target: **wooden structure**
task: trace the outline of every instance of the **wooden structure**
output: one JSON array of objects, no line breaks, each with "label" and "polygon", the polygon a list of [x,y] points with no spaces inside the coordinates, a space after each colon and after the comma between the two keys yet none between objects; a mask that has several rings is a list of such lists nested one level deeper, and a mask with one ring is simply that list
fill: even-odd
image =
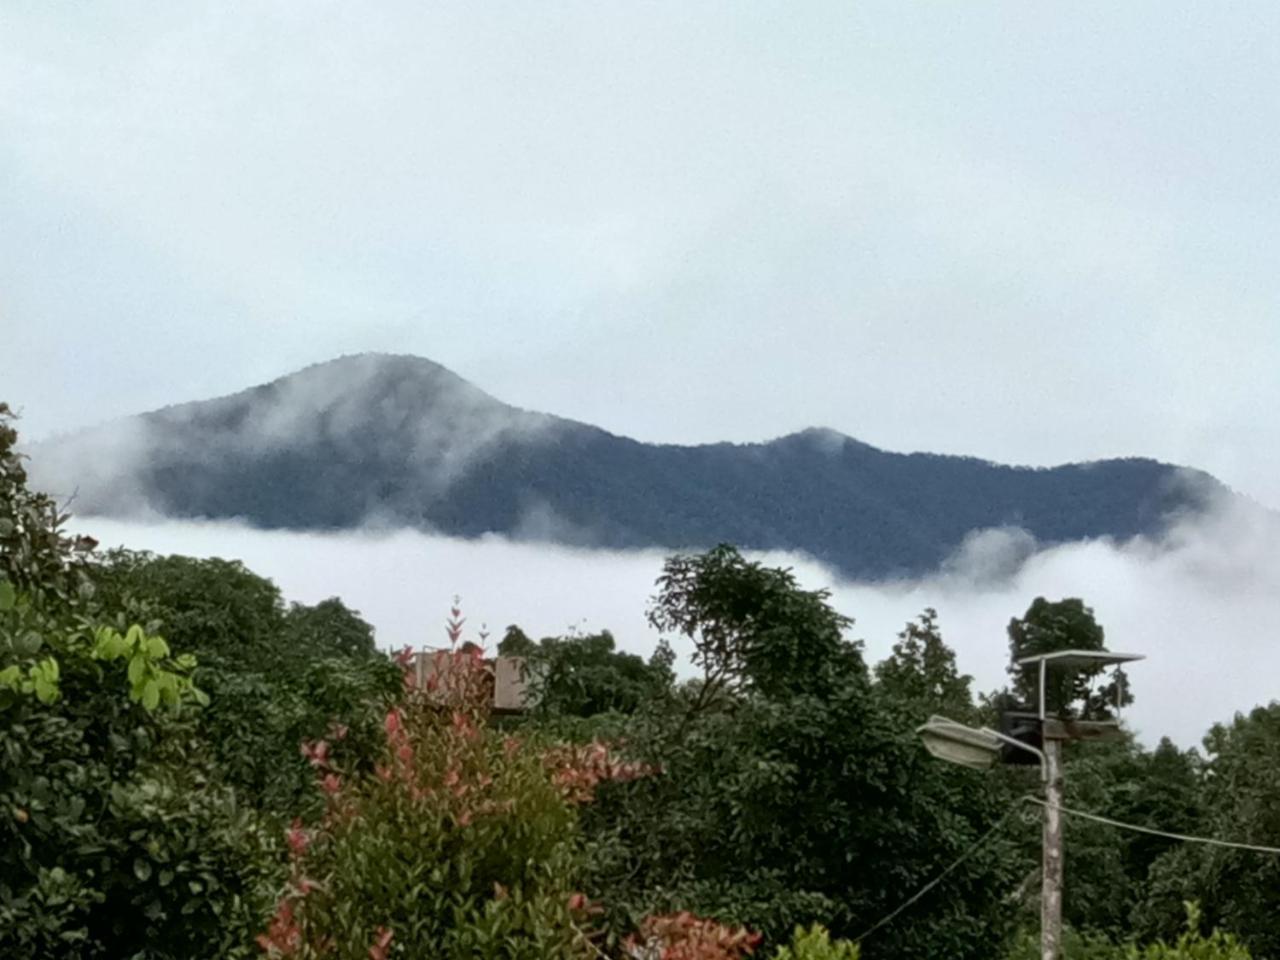
[{"label": "wooden structure", "polygon": [[[527,710],[531,704],[531,698],[528,665],[524,657],[497,656],[481,659],[486,698],[494,714],[515,714]],[[446,685],[449,671],[462,662],[460,658],[470,658],[476,655],[465,646],[457,650],[425,648],[415,653],[412,666],[416,687],[421,690],[430,691]]]}]

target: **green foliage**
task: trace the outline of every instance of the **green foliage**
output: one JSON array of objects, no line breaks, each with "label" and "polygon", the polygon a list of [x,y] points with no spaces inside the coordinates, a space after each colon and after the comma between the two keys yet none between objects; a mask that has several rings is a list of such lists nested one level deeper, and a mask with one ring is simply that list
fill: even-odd
[{"label": "green foliage", "polygon": [[[1104,935],[1094,932],[1079,930],[1069,925],[1062,930],[1062,960],[1124,960],[1125,948],[1117,945]],[[1015,938],[1005,956],[1005,960],[1041,960],[1041,938],[1039,929],[1025,929]]]},{"label": "green foliage", "polygon": [[832,941],[828,931],[819,924],[815,924],[808,929],[797,928],[789,945],[780,947],[774,956],[774,960],[859,960],[860,952],[856,945],[847,941]]},{"label": "green foliage", "polygon": [[[1251,960],[1251,952],[1233,935],[1216,929],[1207,936],[1200,934],[1201,912],[1196,902],[1183,902],[1185,922],[1182,932],[1172,943],[1159,940],[1143,945],[1132,942],[1117,943],[1100,934],[1080,931],[1069,926],[1063,931],[1062,960]],[[1026,930],[1020,935],[1006,955],[1006,960],[1039,960],[1041,955],[1039,931]]]},{"label": "green foliage", "polygon": [[248,940],[267,909],[278,876],[279,834],[254,810],[241,806],[233,792],[193,770],[178,768],[170,761],[152,766],[144,775],[111,787],[106,810],[111,820],[111,866],[96,875],[104,906],[90,919],[90,937],[111,955],[147,958],[232,958],[253,956]]},{"label": "green foliage", "polygon": [[233,666],[238,671],[268,672],[285,669],[306,652],[296,650],[287,633],[285,605],[277,587],[271,581],[254,574],[237,561],[171,556],[163,557],[144,552],[113,550],[106,554],[93,572],[101,601],[111,609],[135,609],[163,626],[166,636],[176,647],[197,657],[207,667]]},{"label": "green foliage", "polygon": [[57,700],[60,694],[58,661],[50,656],[35,663],[29,664],[25,676],[20,665],[12,664],[0,670],[0,689],[27,695],[34,695],[41,703],[50,704]]},{"label": "green foliage", "polygon": [[48,604],[60,608],[78,608],[91,597],[93,588],[85,572],[85,556],[97,544],[89,537],[70,537],[63,531],[67,516],[49,495],[28,490],[23,458],[16,451],[18,433],[14,425],[15,417],[8,405],[0,401],[0,582],[7,582],[9,587],[0,589],[0,609],[22,592],[37,608]]},{"label": "green foliage", "polygon": [[[601,790],[598,802],[582,812],[591,852],[587,889],[604,894],[607,928],[626,931],[643,915],[683,909],[762,932],[768,945],[783,944],[796,926],[822,922],[838,936],[857,936],[898,905],[962,852],[1005,811],[996,784],[980,774],[936,764],[920,749],[898,703],[872,686],[856,646],[841,637],[847,619],[828,608],[823,594],[801,590],[786,571],[767,570],[722,547],[708,556],[669,560],[655,605],[655,622],[694,637],[705,679],[654,710],[640,712],[625,727],[628,748],[664,773]],[[980,850],[899,922],[882,929],[862,947],[868,957],[929,956],[987,958],[993,942],[1003,942],[1008,912],[1002,900],[1015,882],[1012,862],[997,843]]]},{"label": "green foliage", "polygon": [[211,700],[198,719],[199,733],[228,784],[237,787],[246,801],[286,818],[315,804],[308,767],[297,749],[300,742],[325,736],[332,723],[349,728],[341,749],[356,765],[371,766],[380,717],[401,686],[399,670],[374,647],[372,628],[337,599],[325,600],[313,607],[297,604],[286,607],[275,584],[232,561],[116,551],[107,556],[99,572],[102,598],[155,619],[174,643],[200,656],[199,681]]},{"label": "green foliage", "polygon": [[225,668],[202,671],[202,682],[210,695],[210,705],[199,717],[200,734],[227,783],[236,787],[246,800],[283,818],[312,809],[316,802],[308,766],[298,749],[301,742],[326,736],[335,725],[349,731],[338,747],[346,762],[362,769],[370,768],[380,743],[379,726],[382,715],[401,687],[398,671],[385,657],[354,661],[334,657],[317,661],[289,673],[271,675]]},{"label": "green foliage", "polygon": [[264,907],[272,853],[262,842],[257,817],[237,809],[233,796],[209,781],[188,716],[197,696],[183,665],[167,658],[168,649],[137,627],[122,635],[104,628],[96,638],[47,623],[41,636],[43,649],[54,653],[61,666],[57,697],[19,697],[0,712],[0,926],[0,954],[50,957],[110,956],[158,958],[233,957]]},{"label": "green foliage", "polygon": [[295,824],[289,839],[294,858],[290,883],[261,942],[268,954],[358,960],[388,955],[441,958],[563,958],[591,956],[592,951],[578,925],[585,922],[587,903],[574,889],[576,818],[562,785],[575,782],[570,769],[557,778],[536,743],[503,736],[486,724],[480,660],[461,653],[448,675],[451,689],[436,697],[417,692],[385,715],[383,755],[372,775],[348,771],[331,758],[329,742],[315,743],[308,750],[327,801],[322,818],[312,831]]},{"label": "green foliage", "polygon": [[129,698],[149,711],[155,711],[161,704],[175,709],[186,699],[190,698],[203,705],[208,703],[207,695],[194,686],[188,674],[196,665],[196,659],[188,653],[173,660],[174,670],[165,667],[170,655],[168,644],[161,636],[149,636],[136,624],[123,633],[109,626],[98,627],[90,657],[105,662],[125,660],[130,687]]},{"label": "green foliage", "polygon": [[[1208,923],[1237,932],[1244,944],[1257,955],[1265,957],[1280,955],[1280,857],[1228,849],[1197,846],[1173,848],[1159,856],[1151,867],[1148,894],[1134,915],[1142,934],[1170,937],[1176,925],[1182,900],[1190,895],[1199,901]],[[1204,739],[1206,757],[1196,772],[1200,808],[1190,832],[1280,848],[1280,763],[1280,701],[1237,715],[1230,724],[1217,724]]]},{"label": "green foliage", "polygon": [[674,681],[673,655],[664,643],[648,661],[636,655],[616,650],[614,636],[608,631],[584,635],[572,634],[562,638],[544,638],[535,645],[516,627],[510,627],[499,647],[499,655],[525,656],[530,698],[539,713],[546,717],[590,717],[609,712],[632,714],[668,693]]},{"label": "green foliage", "polygon": [[194,717],[204,698],[192,681],[194,658],[172,656],[167,642],[140,624],[129,625],[122,606],[109,611],[92,588],[91,541],[62,534],[63,516],[46,496],[27,491],[6,409],[0,409],[0,716],[0,955],[57,958],[129,957],[138,960],[246,956],[249,935],[266,905],[275,857],[255,812],[242,810],[204,759],[205,747],[195,735]]},{"label": "green foliage", "polygon": [[732,546],[721,545],[701,555],[669,557],[657,582],[659,590],[647,617],[657,630],[683,634],[694,642],[694,663],[703,670],[702,702],[709,702],[721,694],[747,689],[772,698],[807,692],[819,693],[843,683],[851,671],[865,673],[865,668],[854,647],[843,640],[843,632],[853,621],[835,612],[826,602],[830,592],[802,590],[790,570],[769,568],[746,559]]},{"label": "green foliage", "polygon": [[530,655],[537,649],[537,645],[518,625],[512,624],[507,627],[503,637],[499,642],[498,649],[499,655],[504,656],[521,657]]},{"label": "green foliage", "polygon": [[[1094,618],[1093,611],[1076,597],[1053,602],[1038,596],[1021,619],[1012,619],[1008,625],[1011,659],[1009,672],[1014,682],[1014,692],[1026,704],[1036,704],[1039,696],[1039,668],[1036,664],[1021,666],[1016,662],[1022,658],[1068,649],[1094,651],[1104,650],[1104,631]],[[1069,669],[1057,666],[1046,676],[1046,707],[1049,712],[1068,716],[1077,711],[1084,716],[1100,719],[1112,717],[1118,693],[1122,704],[1131,702],[1126,679],[1120,670],[1114,679],[1095,691],[1092,684],[1103,669],[1097,667]]]},{"label": "green foliage", "polygon": [[1144,947],[1130,946],[1124,954],[1124,960],[1251,960],[1251,953],[1234,935],[1215,930],[1206,938],[1198,932],[1200,924],[1200,911],[1198,905],[1189,901],[1185,905],[1187,916],[1186,931],[1171,945],[1161,941]]},{"label": "green foliage", "polygon": [[372,627],[355,612],[345,606],[340,599],[333,597],[312,606],[297,603],[291,604],[285,616],[283,636],[289,654],[298,654],[307,659],[340,658],[355,660],[374,658],[377,652]]},{"label": "green foliage", "polygon": [[[1071,806],[1144,827],[1190,833],[1197,832],[1199,792],[1196,756],[1165,741],[1154,751],[1144,750],[1131,736],[1116,743],[1072,743],[1066,751],[1066,803]],[[1177,842],[1080,819],[1072,819],[1068,825],[1067,853],[1071,880],[1063,907],[1067,920],[1078,928],[1105,933],[1114,939],[1122,939],[1134,932],[1175,934],[1181,921],[1181,900],[1177,901],[1171,924],[1158,930],[1147,931],[1134,925],[1134,916],[1150,893],[1149,876],[1153,862],[1178,846]],[[1030,836],[1024,851],[1028,864],[1037,862],[1039,854],[1038,844]]]},{"label": "green foliage", "polygon": [[908,706],[912,713],[922,718],[932,714],[940,714],[962,722],[967,721],[973,712],[972,678],[959,673],[954,652],[943,641],[938,624],[937,611],[927,608],[915,621],[908,622],[894,645],[891,656],[876,666],[875,675],[880,691]]}]

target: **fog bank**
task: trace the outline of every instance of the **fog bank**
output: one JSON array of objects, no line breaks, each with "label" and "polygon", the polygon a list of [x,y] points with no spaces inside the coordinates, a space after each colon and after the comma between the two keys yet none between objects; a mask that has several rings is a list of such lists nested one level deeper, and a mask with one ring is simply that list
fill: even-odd
[{"label": "fog bank", "polygon": [[[1107,540],[1040,549],[1022,530],[1006,529],[975,533],[935,577],[890,584],[848,583],[806,556],[757,554],[771,564],[792,566],[804,586],[830,588],[836,608],[857,619],[851,635],[864,641],[869,662],[886,657],[902,625],[928,605],[937,608],[944,637],[981,691],[1003,684],[1007,651],[1006,624],[1036,597],[1082,596],[1095,610],[1112,649],[1148,655],[1130,671],[1137,700],[1127,717],[1148,744],[1167,734],[1183,746],[1195,744],[1212,723],[1280,696],[1280,646],[1272,637],[1280,616],[1280,538],[1273,518],[1226,506],[1211,516],[1179,525],[1159,542],[1140,540],[1118,545]],[[643,616],[664,556],[661,551],[612,552],[513,542],[498,537],[466,542],[407,531],[328,534],[259,531],[232,523],[141,522],[85,518],[74,524],[109,546],[241,559],[252,569],[276,581],[288,599],[310,603],[337,594],[374,624],[382,647],[443,642],[443,616],[454,594],[460,595],[471,627],[486,625],[495,640],[513,622],[533,636],[609,628],[624,649],[647,655],[658,638]]]}]

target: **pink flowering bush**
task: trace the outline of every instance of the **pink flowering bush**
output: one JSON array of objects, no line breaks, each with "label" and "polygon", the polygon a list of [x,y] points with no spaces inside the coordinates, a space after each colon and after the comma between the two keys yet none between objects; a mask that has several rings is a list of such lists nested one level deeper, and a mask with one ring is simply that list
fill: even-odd
[{"label": "pink flowering bush", "polygon": [[448,626],[452,647],[424,682],[409,656],[404,656],[406,687],[402,702],[385,713],[383,756],[371,775],[353,776],[334,760],[334,746],[328,739],[302,745],[326,804],[320,821],[309,826],[295,820],[286,838],[291,863],[289,884],[258,943],[266,957],[389,960],[393,958],[559,958],[599,956],[585,929],[595,909],[572,883],[577,870],[575,804],[586,802],[601,780],[640,777],[646,771],[616,758],[604,744],[546,749],[536,742],[505,735],[488,725],[488,674],[480,648],[458,646],[462,620],[456,608]]},{"label": "pink flowering bush", "polygon": [[753,954],[761,939],[760,935],[746,929],[727,926],[709,918],[696,916],[686,910],[674,914],[649,916],[642,922],[639,932],[628,939],[624,945],[627,956],[639,960],[741,960]]}]

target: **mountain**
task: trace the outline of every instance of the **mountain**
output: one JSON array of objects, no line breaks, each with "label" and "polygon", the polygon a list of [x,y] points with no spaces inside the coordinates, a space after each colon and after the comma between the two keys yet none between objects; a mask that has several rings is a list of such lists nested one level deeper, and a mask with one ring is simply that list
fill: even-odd
[{"label": "mountain", "polygon": [[934,571],[976,530],[1017,526],[1047,544],[1107,536],[1121,539],[1159,533],[1174,515],[1203,509],[1224,487],[1207,475],[1147,459],[1118,459],[1040,469],[1000,465],[969,457],[890,453],[828,430],[810,429],[765,443],[682,446],[641,443],[580,422],[511,408],[428,359],[363,354],[324,363],[227,397],[170,407],[39,444],[31,449],[33,478],[65,496],[75,491],[74,509],[81,514],[128,515],[143,510],[184,518],[240,518],[264,528],[331,530],[373,524],[414,527],[467,538],[494,533],[535,540],[613,547],[695,548],[726,541],[748,548],[802,550],[853,578],[883,578]]}]

